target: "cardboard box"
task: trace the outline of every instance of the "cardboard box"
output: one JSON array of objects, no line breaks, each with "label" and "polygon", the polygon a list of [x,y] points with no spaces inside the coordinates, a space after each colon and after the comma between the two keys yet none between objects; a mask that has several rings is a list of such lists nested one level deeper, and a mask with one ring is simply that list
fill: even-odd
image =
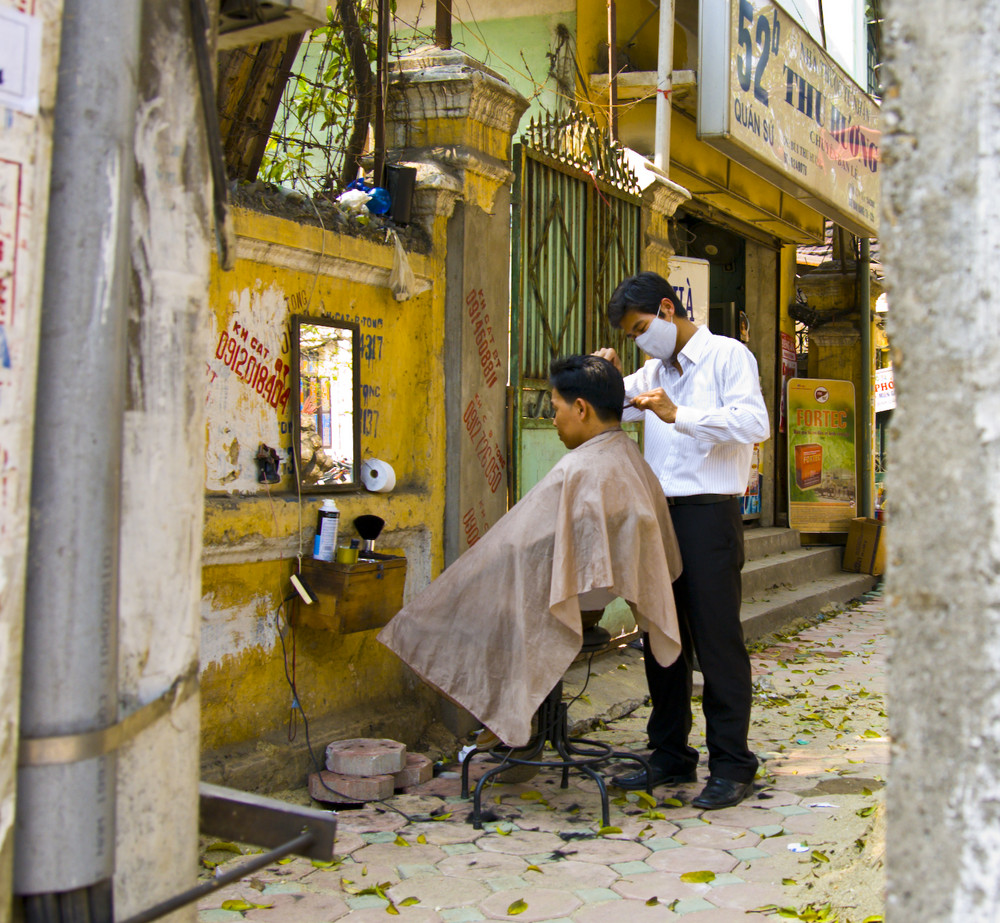
[{"label": "cardboard box", "polygon": [[870,574],[876,576],[883,574],[885,565],[884,523],[875,519],[863,517],[852,519],[849,526],[842,567],[844,571]]},{"label": "cardboard box", "polygon": [[303,574],[317,595],[317,602],[309,606],[298,604],[297,609],[297,625],[348,633],[370,630],[384,626],[402,607],[407,562],[404,556],[370,553],[371,560],[361,559],[355,564],[316,561],[310,558],[303,559]]}]

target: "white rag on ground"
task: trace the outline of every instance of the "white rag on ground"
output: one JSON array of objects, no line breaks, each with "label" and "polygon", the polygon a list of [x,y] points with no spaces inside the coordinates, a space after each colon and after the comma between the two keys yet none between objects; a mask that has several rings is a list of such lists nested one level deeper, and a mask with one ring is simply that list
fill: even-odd
[{"label": "white rag on ground", "polygon": [[649,633],[651,652],[662,666],[671,664],[680,653],[680,638],[671,584],[681,572],[681,559],[662,487],[634,442],[620,429],[600,434],[569,453],[474,545],[393,618],[377,637],[427,682],[466,709],[510,746],[523,746],[530,738],[531,717],[580,651],[582,632],[578,595],[603,588],[628,602],[639,627]]}]

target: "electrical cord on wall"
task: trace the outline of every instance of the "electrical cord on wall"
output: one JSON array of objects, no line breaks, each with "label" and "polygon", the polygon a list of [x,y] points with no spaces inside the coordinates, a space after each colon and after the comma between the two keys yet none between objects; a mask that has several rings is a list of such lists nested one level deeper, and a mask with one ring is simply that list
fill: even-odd
[{"label": "electrical cord on wall", "polygon": [[[278,617],[287,604],[297,598],[295,594],[285,598],[275,613],[276,630],[281,644],[285,677],[292,695],[291,715],[289,725],[289,740],[293,740],[297,730],[293,730],[297,712],[301,719],[307,748],[320,782],[325,789],[348,803],[355,803],[357,799],[333,788],[323,778],[324,767],[316,757],[310,738],[309,723],[298,693],[295,676],[295,642],[294,627],[286,617],[285,622],[291,635],[292,661],[291,672],[289,671],[288,650]],[[416,820],[384,799],[369,799],[399,814],[410,824]]]}]

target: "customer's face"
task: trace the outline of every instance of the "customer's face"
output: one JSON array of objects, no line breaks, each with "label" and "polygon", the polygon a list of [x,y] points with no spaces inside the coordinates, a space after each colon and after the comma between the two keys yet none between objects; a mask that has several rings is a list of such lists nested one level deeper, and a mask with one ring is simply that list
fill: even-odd
[{"label": "customer's face", "polygon": [[586,434],[584,428],[582,398],[572,402],[567,401],[556,388],[552,390],[552,404],[555,411],[554,422],[560,439],[567,448],[574,449],[586,441]]}]

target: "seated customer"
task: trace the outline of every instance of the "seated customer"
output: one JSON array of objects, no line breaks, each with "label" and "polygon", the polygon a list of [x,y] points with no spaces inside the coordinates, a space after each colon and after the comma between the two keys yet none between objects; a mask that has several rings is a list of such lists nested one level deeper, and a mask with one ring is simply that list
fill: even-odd
[{"label": "seated customer", "polygon": [[580,651],[582,634],[579,597],[595,594],[627,600],[641,629],[649,633],[651,654],[665,666],[678,657],[680,642],[671,584],[680,572],[680,557],[662,488],[634,441],[619,428],[625,398],[622,377],[610,362],[594,356],[573,356],[553,362],[550,371],[556,427],[561,441],[571,450],[496,524],[382,630],[377,637],[431,685],[470,712],[509,746],[522,746],[529,740],[532,715]]}]

